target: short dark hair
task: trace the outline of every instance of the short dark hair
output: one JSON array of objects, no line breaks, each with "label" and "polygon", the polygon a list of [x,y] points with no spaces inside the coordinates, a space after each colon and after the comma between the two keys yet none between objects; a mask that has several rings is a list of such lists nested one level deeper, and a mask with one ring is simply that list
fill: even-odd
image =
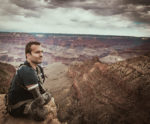
[{"label": "short dark hair", "polygon": [[[30,55],[32,50],[31,47],[33,45],[41,45],[41,43],[37,41],[31,41],[27,43],[25,47],[25,57],[27,53],[30,53]],[[27,58],[27,57],[26,56],[26,58]]]}]

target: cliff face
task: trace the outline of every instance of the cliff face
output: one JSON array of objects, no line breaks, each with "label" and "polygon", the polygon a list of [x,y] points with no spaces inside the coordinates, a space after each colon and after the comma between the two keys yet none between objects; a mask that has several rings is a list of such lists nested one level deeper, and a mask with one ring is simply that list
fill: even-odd
[{"label": "cliff face", "polygon": [[73,85],[71,89],[71,103],[68,109],[72,116],[70,119],[70,124],[76,123],[97,124],[101,123],[102,124],[142,124],[148,124],[150,121],[150,81],[150,55],[145,55],[147,56],[142,56],[131,59],[113,64],[108,65],[100,62],[96,59],[82,63],[83,64],[77,64],[70,66],[68,73],[70,77],[71,77],[73,81]]},{"label": "cliff face", "polygon": [[6,93],[10,85],[11,79],[12,79],[14,74],[15,74],[16,70],[13,66],[9,64],[3,63],[0,62],[0,95],[2,93]]}]

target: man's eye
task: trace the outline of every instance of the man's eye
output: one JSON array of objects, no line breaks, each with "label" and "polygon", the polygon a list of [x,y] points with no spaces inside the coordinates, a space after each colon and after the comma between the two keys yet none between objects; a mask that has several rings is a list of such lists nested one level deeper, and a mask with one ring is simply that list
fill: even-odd
[{"label": "man's eye", "polygon": [[43,51],[39,52],[41,51],[37,51],[36,53],[43,53]]}]

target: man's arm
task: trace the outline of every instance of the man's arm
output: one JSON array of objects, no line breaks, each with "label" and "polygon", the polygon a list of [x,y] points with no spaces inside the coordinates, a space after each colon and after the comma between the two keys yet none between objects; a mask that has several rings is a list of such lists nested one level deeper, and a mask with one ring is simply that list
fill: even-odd
[{"label": "man's arm", "polygon": [[46,92],[43,94],[41,94],[40,90],[39,86],[40,87],[38,82],[39,82],[36,72],[31,68],[27,66],[22,66],[24,67],[20,68],[19,73],[21,78],[23,82],[23,84],[26,88],[33,96],[34,100],[38,101],[37,102],[37,104],[42,105],[46,104],[50,101],[51,97],[51,95],[47,92]]},{"label": "man's arm", "polygon": [[39,106],[47,104],[51,99],[51,94],[47,92],[46,92],[43,94],[41,94],[39,88],[38,84],[34,84],[34,85],[27,86],[28,92],[29,90],[30,94],[31,92],[37,105],[39,105]]}]

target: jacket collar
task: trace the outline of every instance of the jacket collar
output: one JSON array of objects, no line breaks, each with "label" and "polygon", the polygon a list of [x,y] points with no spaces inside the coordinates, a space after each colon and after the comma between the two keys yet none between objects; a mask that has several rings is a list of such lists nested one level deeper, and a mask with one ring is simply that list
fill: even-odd
[{"label": "jacket collar", "polygon": [[26,65],[32,67],[28,61],[26,60],[24,63],[24,65]]},{"label": "jacket collar", "polygon": [[[32,68],[33,68],[27,60],[24,62],[24,65],[26,65]],[[38,68],[36,66],[36,71],[38,71]],[[37,64],[37,66],[38,66],[38,65]],[[35,69],[34,68],[34,70],[35,70]]]}]

